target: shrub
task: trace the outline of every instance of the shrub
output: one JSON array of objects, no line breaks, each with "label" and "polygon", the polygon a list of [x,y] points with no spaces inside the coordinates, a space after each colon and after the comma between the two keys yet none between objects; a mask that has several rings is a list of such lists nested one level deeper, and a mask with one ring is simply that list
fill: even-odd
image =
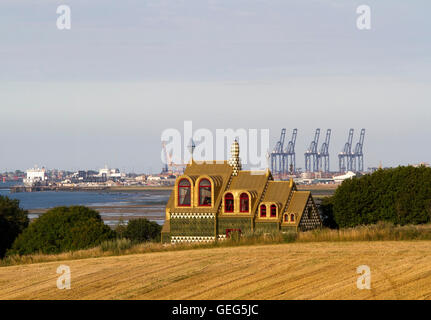
[{"label": "shrub", "polygon": [[323,227],[334,229],[338,228],[338,225],[335,219],[333,211],[333,197],[327,197],[323,198],[320,206],[322,215],[322,221]]},{"label": "shrub", "polygon": [[98,212],[83,206],[74,206],[70,207],[58,207],[50,210],[34,221],[15,241],[12,248],[8,254],[29,254],[37,252],[46,253],[50,254],[76,250],[97,246],[102,242],[110,239],[115,238],[115,232],[105,225]]},{"label": "shrub", "polygon": [[127,225],[122,218],[120,218],[117,224],[114,229],[117,235],[118,240],[119,239],[123,239],[125,237],[125,233],[127,229]]},{"label": "shrub", "polygon": [[130,220],[124,233],[124,236],[128,239],[132,240],[134,242],[143,242],[152,240],[157,241],[155,240],[160,240],[160,235],[162,227],[160,225],[145,218],[140,218],[138,219]]},{"label": "shrub", "polygon": [[28,215],[27,217],[28,212],[19,208],[19,200],[13,200],[7,197],[0,196],[0,258],[3,258],[6,252],[12,245],[14,241],[21,232],[28,226],[29,222]]},{"label": "shrub", "polygon": [[298,236],[298,233],[293,231],[289,231],[291,232],[282,233],[283,241],[286,243],[291,243],[296,241]]},{"label": "shrub", "polygon": [[100,246],[102,252],[112,251],[114,253],[119,253],[132,247],[132,241],[128,239],[114,239],[116,240],[111,240],[102,242]]},{"label": "shrub", "polygon": [[406,166],[391,169],[379,170],[371,175],[365,175],[359,178],[344,181],[336,191],[333,197],[328,202],[332,207],[334,220],[339,227],[352,227],[360,225],[364,225],[375,224],[379,221],[390,222],[397,225],[416,224],[423,224],[431,221],[431,168]]}]

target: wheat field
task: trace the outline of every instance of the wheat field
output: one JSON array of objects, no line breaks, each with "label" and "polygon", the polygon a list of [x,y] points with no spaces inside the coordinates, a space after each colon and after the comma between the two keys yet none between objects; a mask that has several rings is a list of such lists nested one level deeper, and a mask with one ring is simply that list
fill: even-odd
[{"label": "wheat field", "polygon": [[[0,267],[0,299],[429,299],[431,295],[431,241],[375,241],[373,242],[324,242],[232,247],[163,252],[42,263],[4,267]],[[69,266],[71,271],[71,290],[58,290],[56,284],[59,275],[55,272],[60,264]],[[359,276],[355,269],[360,265],[368,265],[371,270],[371,290],[359,290],[356,283]]]}]

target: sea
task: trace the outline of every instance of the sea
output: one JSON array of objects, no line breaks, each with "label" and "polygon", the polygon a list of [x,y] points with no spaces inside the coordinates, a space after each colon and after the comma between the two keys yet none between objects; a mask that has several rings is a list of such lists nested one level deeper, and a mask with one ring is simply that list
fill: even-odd
[{"label": "sea", "polygon": [[10,188],[18,183],[15,182],[8,182],[4,183],[0,183],[0,196],[6,196],[10,198],[19,200],[20,207],[29,211],[29,219],[36,219],[41,213],[37,212],[60,206],[67,206],[82,205],[97,208],[106,224],[111,225],[117,224],[120,219],[126,224],[131,218],[145,217],[160,224],[163,224],[165,215],[165,207],[170,195],[170,190],[151,190],[127,192],[95,191],[74,191],[70,192],[66,191],[49,191],[25,193],[11,193]]}]

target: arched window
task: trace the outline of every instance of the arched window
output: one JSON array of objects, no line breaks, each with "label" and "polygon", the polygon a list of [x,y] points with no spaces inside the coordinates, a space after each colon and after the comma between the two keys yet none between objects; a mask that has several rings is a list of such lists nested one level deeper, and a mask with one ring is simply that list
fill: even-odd
[{"label": "arched window", "polygon": [[178,184],[178,205],[181,206],[191,206],[191,185],[188,179],[181,179]]},{"label": "arched window", "polygon": [[249,212],[249,197],[247,193],[242,193],[240,196],[240,212]]},{"label": "arched window", "polygon": [[211,206],[211,184],[209,180],[207,179],[202,179],[199,184],[199,205],[202,206]]},{"label": "arched window", "polygon": [[271,217],[275,217],[277,216],[277,212],[276,205],[272,204],[270,208],[270,215]]},{"label": "arched window", "polygon": [[234,198],[232,194],[231,193],[227,193],[225,196],[225,212],[234,212]]},{"label": "arched window", "polygon": [[295,220],[295,215],[293,214],[291,214],[291,222],[294,222]]},{"label": "arched window", "polygon": [[285,214],[284,217],[284,221],[287,222],[288,222],[288,218],[289,218],[288,214]]},{"label": "arched window", "polygon": [[260,207],[260,216],[262,217],[266,217],[266,205],[262,204]]}]

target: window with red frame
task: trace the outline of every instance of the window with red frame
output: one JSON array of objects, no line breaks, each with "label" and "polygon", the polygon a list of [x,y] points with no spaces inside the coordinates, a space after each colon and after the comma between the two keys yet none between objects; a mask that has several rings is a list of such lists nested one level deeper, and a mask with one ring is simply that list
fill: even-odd
[{"label": "window with red frame", "polygon": [[276,217],[277,213],[276,205],[272,204],[274,205],[271,205],[270,210],[270,216],[272,217]]},{"label": "window with red frame", "polygon": [[202,179],[199,184],[199,205],[202,206],[211,206],[211,184],[209,180],[207,179]]},{"label": "window with red frame", "polygon": [[248,194],[244,193],[243,192],[240,196],[240,212],[249,212],[249,198]]},{"label": "window with red frame", "polygon": [[288,216],[286,213],[284,216],[284,221],[287,222],[288,222]]},{"label": "window with red frame", "polygon": [[234,212],[234,198],[232,194],[231,193],[227,193],[225,196],[225,212]]},{"label": "window with red frame", "polygon": [[294,222],[295,220],[295,215],[293,214],[291,214],[291,222]]},{"label": "window with red frame", "polygon": [[178,186],[178,205],[181,206],[191,206],[191,185],[188,179],[183,179],[179,181]]},{"label": "window with red frame", "polygon": [[260,216],[262,217],[266,217],[266,205],[261,205],[260,208]]}]

